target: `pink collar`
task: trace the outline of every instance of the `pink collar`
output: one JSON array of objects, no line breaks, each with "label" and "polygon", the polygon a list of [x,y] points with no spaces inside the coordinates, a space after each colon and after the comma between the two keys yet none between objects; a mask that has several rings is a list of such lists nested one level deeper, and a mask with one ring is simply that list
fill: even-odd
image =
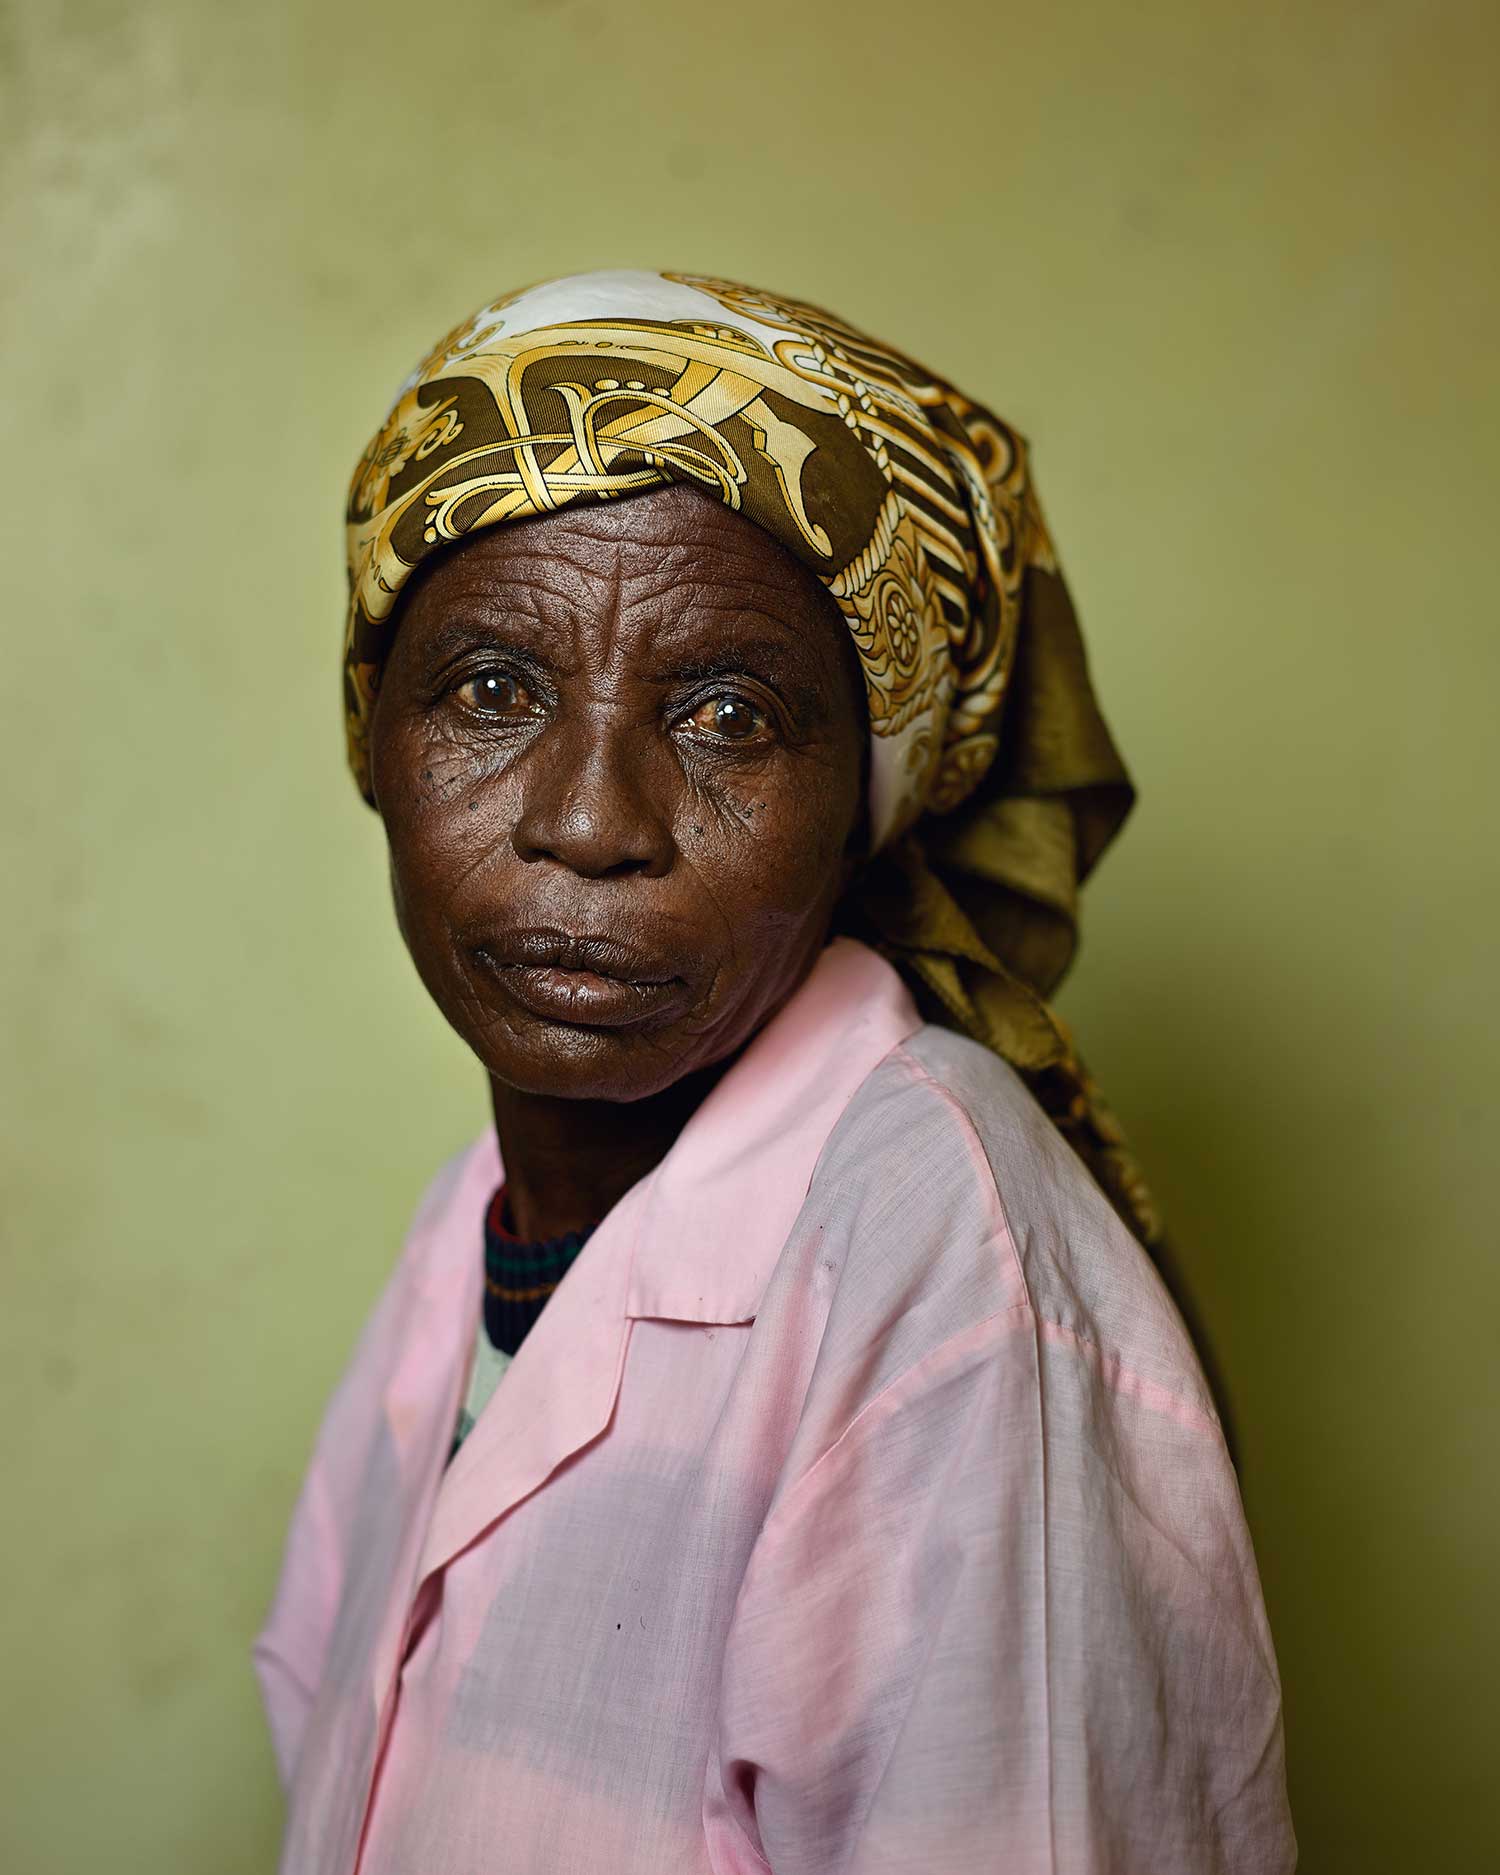
[{"label": "pink collar", "polygon": [[[627,1226],[633,1241],[626,1314],[699,1322],[734,1322],[752,1319],[828,1136],[855,1090],[883,1057],[921,1026],[921,1018],[898,972],[864,944],[838,937],[825,948],[805,981],[753,1041],[688,1122],[664,1160],[623,1198],[598,1231]],[[422,1288],[445,1287],[477,1257],[480,1217],[504,1173],[492,1125],[473,1145],[447,1203],[433,1221]]]},{"label": "pink collar", "polygon": [[787,1236],[806,1195],[818,1157],[851,1096],[879,1061],[920,1026],[921,1018],[898,972],[870,949],[849,939],[837,939],[824,950],[808,977],[699,1108],[651,1178],[638,1231],[627,1313],[698,1322],[733,1322],[752,1319]]}]

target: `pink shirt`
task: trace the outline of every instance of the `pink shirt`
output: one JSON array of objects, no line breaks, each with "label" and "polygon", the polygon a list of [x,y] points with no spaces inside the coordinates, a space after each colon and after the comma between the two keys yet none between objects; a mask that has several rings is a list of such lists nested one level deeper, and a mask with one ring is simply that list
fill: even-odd
[{"label": "pink shirt", "polygon": [[562,1282],[451,1466],[444,1471],[481,1295],[480,1217],[502,1173],[492,1132],[439,1174],[326,1415],[291,1528],[281,1582],[255,1658],[289,1801],[286,1875],[867,1875],[1291,1870],[1296,1855],[1284,1792],[1279,1681],[1235,1479],[1196,1358],[1150,1264],[1011,1070],[979,1046],[922,1022],[897,974],[865,947],[840,939],[703,1104],[665,1160],[606,1217]]}]

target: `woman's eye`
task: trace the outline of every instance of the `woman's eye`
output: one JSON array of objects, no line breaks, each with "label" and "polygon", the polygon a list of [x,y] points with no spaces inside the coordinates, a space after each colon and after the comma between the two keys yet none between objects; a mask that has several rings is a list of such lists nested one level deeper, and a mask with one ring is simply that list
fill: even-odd
[{"label": "woman's eye", "polygon": [[537,705],[530,692],[513,674],[500,670],[487,670],[467,679],[456,687],[455,693],[461,702],[478,715],[506,717],[535,713]]},{"label": "woman's eye", "polygon": [[741,698],[729,695],[720,695],[704,700],[683,721],[699,732],[730,741],[746,741],[754,738],[768,726],[765,713]]}]

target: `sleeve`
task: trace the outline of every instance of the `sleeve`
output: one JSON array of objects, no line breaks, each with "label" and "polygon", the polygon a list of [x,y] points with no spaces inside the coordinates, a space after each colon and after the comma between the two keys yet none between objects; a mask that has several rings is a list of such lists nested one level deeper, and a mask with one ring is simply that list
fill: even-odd
[{"label": "sleeve", "polygon": [[251,1651],[283,1789],[290,1789],[308,1722],[322,1681],[339,1608],[348,1560],[344,1535],[355,1490],[379,1418],[382,1394],[414,1266],[434,1217],[448,1197],[467,1155],[461,1154],[446,1165],[425,1193],[397,1262],[365,1324],[352,1357],[324,1412],[308,1467],[291,1518],[272,1604]]},{"label": "sleeve", "polygon": [[251,1651],[283,1791],[289,1790],[326,1658],[339,1596],[342,1561],[329,1505],[327,1485],[315,1452],[294,1508],[272,1606]]},{"label": "sleeve", "polygon": [[718,1739],[707,1813],[716,1875],[976,1875],[1106,1875],[1285,1875],[1296,1863],[1284,1789],[1279,1688],[1237,1489],[1217,1428],[1022,1306],[960,1332],[879,1393],[776,1505],[752,1554],[726,1649]]}]

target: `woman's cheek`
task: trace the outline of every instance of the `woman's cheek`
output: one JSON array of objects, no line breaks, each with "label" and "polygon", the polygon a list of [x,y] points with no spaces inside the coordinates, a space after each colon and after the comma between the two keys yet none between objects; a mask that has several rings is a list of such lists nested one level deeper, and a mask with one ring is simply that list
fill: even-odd
[{"label": "woman's cheek", "polygon": [[753,826],[759,841],[768,854],[774,849],[777,874],[786,883],[782,897],[786,903],[806,906],[837,890],[846,846],[857,808],[839,770],[834,764],[808,761],[791,765],[787,773],[778,777],[779,787],[764,789],[757,803]]},{"label": "woman's cheek", "polygon": [[460,800],[475,801],[479,793],[493,785],[497,775],[505,766],[504,751],[478,732],[465,733],[443,719],[432,719],[426,724],[418,745],[416,766],[423,801],[440,809]]},{"label": "woman's cheek", "polygon": [[785,749],[771,750],[763,761],[737,765],[726,774],[701,780],[696,791],[700,798],[713,802],[726,828],[763,846],[768,842],[783,847],[797,843],[799,831],[817,811],[813,804],[828,778],[821,766],[805,765]]}]

